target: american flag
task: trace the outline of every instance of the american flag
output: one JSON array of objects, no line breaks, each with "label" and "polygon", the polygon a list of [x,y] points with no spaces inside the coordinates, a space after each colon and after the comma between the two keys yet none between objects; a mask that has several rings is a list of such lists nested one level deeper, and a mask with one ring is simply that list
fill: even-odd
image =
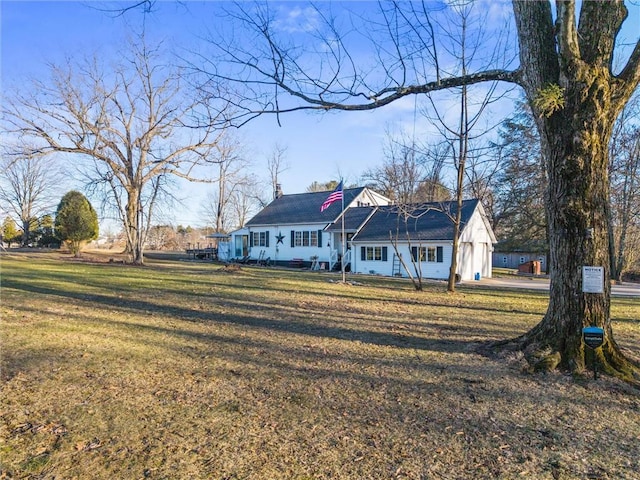
[{"label": "american flag", "polygon": [[322,212],[328,208],[331,204],[335,202],[343,199],[343,185],[342,180],[329,196],[328,196],[322,205],[320,211]]}]

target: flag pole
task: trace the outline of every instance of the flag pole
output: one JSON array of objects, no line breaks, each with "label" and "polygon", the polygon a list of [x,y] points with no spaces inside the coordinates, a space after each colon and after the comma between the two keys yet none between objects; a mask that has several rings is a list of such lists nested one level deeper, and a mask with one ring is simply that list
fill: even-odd
[{"label": "flag pole", "polygon": [[342,246],[341,271],[342,275],[342,282],[346,284],[345,261],[346,244],[345,227],[345,223],[344,216],[345,218],[344,203],[344,185],[342,177],[340,181],[342,185],[342,216],[341,214],[342,220],[341,224]]}]

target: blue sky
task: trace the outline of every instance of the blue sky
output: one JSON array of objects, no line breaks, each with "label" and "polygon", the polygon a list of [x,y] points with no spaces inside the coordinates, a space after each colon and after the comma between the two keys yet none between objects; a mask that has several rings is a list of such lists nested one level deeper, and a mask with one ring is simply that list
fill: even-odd
[{"label": "blue sky", "polygon": [[[281,116],[282,126],[278,128],[275,117],[265,117],[251,123],[240,131],[247,144],[249,155],[253,158],[256,176],[266,176],[266,158],[276,142],[287,147],[287,158],[290,168],[282,175],[281,182],[285,193],[300,193],[314,181],[324,182],[335,179],[342,173],[348,183],[355,183],[366,169],[382,163],[385,129],[414,128],[414,98],[408,98],[377,111],[320,115],[297,113]],[[111,16],[95,8],[119,6],[127,3],[109,2],[46,1],[42,2],[1,0],[0,4],[1,24],[1,61],[3,90],[22,84],[30,77],[44,75],[46,63],[63,61],[66,56],[89,55],[99,49],[104,55],[116,54],[130,28],[139,29],[142,20],[139,12],[128,13],[124,18]],[[182,3],[160,2],[155,12],[146,19],[146,30],[151,39],[163,39],[178,50],[191,51],[203,45],[200,37],[209,29],[215,29],[217,20],[213,12],[223,3],[186,1]],[[186,207],[177,207],[172,217],[164,220],[179,224],[204,225],[204,219],[200,213],[206,190],[205,186],[190,186],[182,189]],[[293,34],[313,19],[302,2],[287,1],[276,5],[283,10],[280,28]],[[424,138],[430,131],[423,120],[415,125],[417,135]],[[488,8],[495,9],[498,16],[505,3],[484,0]],[[632,13],[638,21],[634,25],[640,25],[639,7]],[[358,8],[367,8],[367,2],[351,3]]]},{"label": "blue sky", "polygon": [[[276,142],[288,148],[286,158],[291,167],[281,176],[284,193],[296,193],[304,191],[313,181],[325,182],[337,178],[340,173],[350,182],[356,182],[365,169],[381,162],[385,127],[407,118],[407,112],[413,119],[413,100],[380,111],[349,115],[290,114],[281,118],[282,127],[278,127],[274,117],[259,119],[241,130],[242,137],[247,141],[249,153],[254,159],[256,174],[267,176],[265,158]],[[90,7],[105,6],[105,2],[46,1],[40,2],[3,0],[0,4],[1,11],[1,59],[3,90],[22,84],[30,77],[45,75],[47,63],[64,61],[65,57],[92,53],[97,50],[108,53],[122,44],[130,24],[138,28],[141,16],[131,13],[125,18],[115,18]],[[164,39],[179,48],[188,49],[198,42],[197,36],[203,33],[205,25],[210,28],[210,3],[187,2],[188,11],[183,6],[165,3],[147,20],[147,31],[159,39]],[[183,224],[200,225],[205,223],[199,211],[208,187],[200,185],[192,185],[187,188],[189,195],[183,195],[186,208],[177,208],[170,221]],[[111,1],[108,5],[119,5]]]}]

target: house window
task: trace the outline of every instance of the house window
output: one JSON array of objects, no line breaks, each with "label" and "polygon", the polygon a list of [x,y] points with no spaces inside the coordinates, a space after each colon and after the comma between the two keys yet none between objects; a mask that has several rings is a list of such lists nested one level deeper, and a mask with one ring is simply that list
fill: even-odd
[{"label": "house window", "polygon": [[380,261],[387,262],[387,247],[379,247],[381,246],[373,247],[366,247],[362,246],[361,249],[361,261]]},{"label": "house window", "polygon": [[251,232],[251,246],[260,247],[269,247],[269,231],[265,232]]},{"label": "house window", "polygon": [[428,262],[432,262],[443,263],[443,249],[442,245],[437,247],[429,247],[428,252],[428,256],[427,260]]},{"label": "house window", "polygon": [[424,261],[426,257],[426,247],[411,247],[411,251],[412,261]]},{"label": "house window", "polygon": [[423,262],[425,261],[433,263],[443,263],[443,249],[442,245],[437,247],[411,247],[412,260],[417,261],[419,254],[419,261]]},{"label": "house window", "polygon": [[310,231],[292,231],[292,247],[316,247],[320,246],[321,238],[321,231],[314,230]]}]

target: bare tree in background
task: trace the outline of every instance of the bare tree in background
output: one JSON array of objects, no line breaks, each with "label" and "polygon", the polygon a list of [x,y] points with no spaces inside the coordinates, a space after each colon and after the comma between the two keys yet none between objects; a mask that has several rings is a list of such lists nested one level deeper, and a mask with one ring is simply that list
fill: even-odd
[{"label": "bare tree in background", "polygon": [[280,177],[282,173],[290,168],[290,166],[286,158],[287,147],[276,142],[267,157],[267,167],[269,172],[271,192],[273,192],[273,196],[272,199],[275,199],[278,195],[282,193],[282,189]]},{"label": "bare tree in background", "polygon": [[251,172],[251,163],[246,157],[239,137],[228,134],[221,139],[211,153],[209,161],[216,164],[208,169],[214,173],[208,179],[215,186],[206,208],[209,219],[217,233],[226,233],[237,219],[233,218],[236,208],[231,205],[237,202],[239,191],[247,191],[247,186],[254,183]]},{"label": "bare tree in background", "polygon": [[[478,155],[478,150],[472,148],[489,130],[481,122],[488,107],[502,98],[504,93],[498,91],[498,82],[491,82],[480,86],[484,90],[480,94],[477,86],[473,92],[471,86],[465,84],[455,89],[457,99],[457,119],[448,120],[446,115],[454,109],[453,102],[450,109],[441,109],[434,99],[435,94],[428,94],[429,108],[425,109],[424,114],[437,129],[450,156],[450,162],[455,172],[455,184],[453,190],[456,203],[455,212],[445,212],[452,220],[454,227],[451,262],[447,290],[454,293],[457,277],[462,211],[464,195],[469,188],[467,163]],[[450,13],[446,18],[448,26],[444,49],[450,58],[455,60],[454,72],[464,77],[468,75],[472,66],[477,65],[485,68],[505,56],[502,43],[498,38],[488,58],[480,58],[483,51],[482,46],[487,43],[487,32],[485,28],[488,14],[479,15],[473,2],[461,1],[452,4]]]},{"label": "bare tree in background", "polygon": [[371,168],[363,173],[362,179],[367,186],[381,193],[399,204],[413,204],[428,200],[421,195],[428,189],[422,188],[427,179],[426,160],[422,149],[416,143],[414,139],[410,139],[406,134],[397,134],[387,131],[386,136],[386,141],[383,148],[384,154],[384,159],[381,166]]},{"label": "bare tree in background", "polygon": [[[318,7],[315,11],[319,26],[303,36],[280,38],[274,11],[268,5],[238,4],[230,13],[230,20],[252,40],[250,45],[242,44],[242,36],[222,34],[211,43],[215,51],[200,68],[209,86],[234,84],[238,89],[223,96],[236,106],[230,121],[240,125],[257,116],[303,110],[365,111],[380,108],[409,96],[485,82],[502,81],[517,84],[524,90],[538,128],[549,186],[545,200],[548,219],[551,263],[551,289],[548,310],[539,324],[521,337],[506,342],[502,347],[522,351],[534,370],[550,370],[559,367],[578,372],[585,370],[585,351],[582,339],[582,327],[593,325],[604,328],[604,343],[597,353],[598,364],[607,372],[630,381],[639,381],[639,365],[623,355],[614,338],[610,319],[609,180],[609,146],[614,122],[640,82],[640,40],[636,40],[621,69],[612,69],[616,40],[629,13],[622,0],[595,2],[557,1],[554,10],[549,2],[513,0],[520,64],[513,69],[507,59],[495,58],[490,67],[471,65],[466,73],[446,71],[447,59],[440,55],[441,28],[434,20],[447,6],[425,2],[382,2],[370,21],[360,10],[349,18],[349,31],[341,30],[342,24]],[[363,31],[371,41],[372,64],[357,65],[355,56],[349,52],[349,41]],[[599,266],[603,271],[602,294],[583,293],[582,266]]]},{"label": "bare tree in background", "polygon": [[616,124],[610,148],[611,165],[610,169],[611,185],[611,218],[610,239],[612,279],[621,282],[624,274],[631,265],[640,258],[640,126],[637,121],[640,116],[640,95],[636,94],[626,106]]},{"label": "bare tree in background", "polygon": [[30,241],[32,226],[37,224],[37,220],[42,216],[53,212],[59,200],[62,175],[54,162],[38,153],[28,153],[34,148],[14,147],[5,146],[0,174],[0,198],[6,210],[19,220],[22,227],[22,245],[26,246]]},{"label": "bare tree in background", "polygon": [[495,218],[496,200],[496,190],[500,173],[500,165],[496,158],[490,154],[491,150],[490,142],[483,147],[472,149],[467,159],[467,167],[465,171],[466,182],[466,195],[471,198],[476,198],[480,200],[490,222]]},{"label": "bare tree in background", "polygon": [[240,183],[234,192],[230,202],[230,207],[233,221],[236,228],[243,228],[246,222],[265,205],[261,199],[261,193],[264,187],[253,177],[247,177],[244,182]]},{"label": "bare tree in background", "polygon": [[217,122],[212,107],[193,92],[187,91],[180,72],[160,61],[160,49],[150,49],[141,37],[114,65],[102,67],[97,60],[51,67],[51,77],[47,80],[37,80],[27,88],[6,99],[3,112],[6,124],[16,134],[31,138],[38,143],[38,152],[43,154],[57,152],[70,154],[85,166],[84,170],[91,183],[107,195],[122,224],[126,238],[126,250],[132,262],[142,265],[145,240],[158,200],[171,178],[179,177],[191,180],[199,178],[198,168],[210,163],[210,152],[219,144],[222,133],[213,126]]},{"label": "bare tree in background", "polygon": [[430,202],[438,202],[449,201],[452,197],[450,189],[445,185],[444,174],[444,169],[448,156],[448,151],[446,146],[440,143],[436,143],[426,147],[425,158],[427,169],[427,175],[425,180],[420,186],[420,192],[419,196]]},{"label": "bare tree in background", "polygon": [[[339,182],[338,180],[329,180],[331,181],[323,182],[314,181],[306,188],[306,192],[318,192],[329,191],[333,190],[338,186]],[[348,187],[343,185],[343,188],[350,188]]]}]

